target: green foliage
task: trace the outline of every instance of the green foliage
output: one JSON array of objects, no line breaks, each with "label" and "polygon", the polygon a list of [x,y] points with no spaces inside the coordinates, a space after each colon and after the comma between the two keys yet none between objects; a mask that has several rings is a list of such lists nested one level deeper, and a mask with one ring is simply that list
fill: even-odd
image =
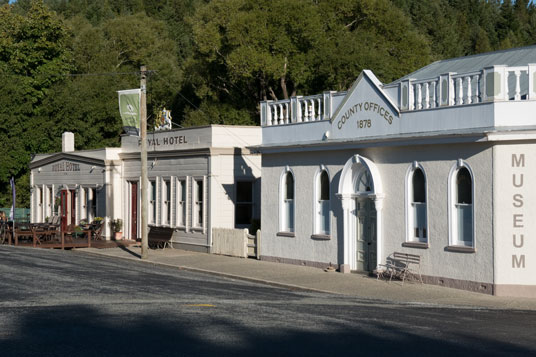
[{"label": "green foliage", "polygon": [[0,148],[0,154],[3,159],[0,169],[0,202],[3,206],[10,202],[11,191],[9,185],[10,176],[15,176],[18,190],[17,200],[19,205],[27,206],[29,181],[28,166],[32,154],[49,148],[46,138],[46,128],[49,124],[47,118],[37,119],[43,102],[53,85],[62,79],[62,74],[70,70],[69,57],[67,46],[67,31],[61,21],[39,0],[27,3],[27,11],[23,13],[16,12],[16,6],[6,5],[0,8],[0,21],[3,25],[0,32],[0,94],[0,139],[3,144]]},{"label": "green foliage", "polygon": [[[253,0],[214,0],[199,8],[190,20],[193,31],[195,50],[194,56],[187,61],[188,84],[192,86],[198,101],[213,108],[215,102],[229,104],[218,108],[225,111],[228,106],[248,113],[257,119],[257,105],[260,100],[286,98],[297,93],[305,95],[328,89],[344,90],[351,84],[363,69],[370,68],[383,80],[390,81],[429,62],[430,50],[425,38],[413,26],[404,13],[396,8],[387,0],[370,0],[357,2],[350,0],[306,0],[261,2]],[[185,110],[185,123],[206,122],[208,116],[198,117],[197,111]],[[226,115],[221,115],[208,120],[212,123]]]},{"label": "green foliage", "polygon": [[117,90],[139,87],[139,69],[142,64],[154,72],[147,78],[149,126],[161,107],[171,108],[174,121],[186,126],[217,124],[254,125],[258,120],[258,104],[261,100],[319,93],[324,90],[346,90],[363,69],[372,69],[382,82],[389,82],[435,60],[536,43],[536,6],[529,0],[271,0],[19,0],[10,6],[7,0],[0,0],[0,155],[0,206],[10,206],[10,176],[16,177],[19,206],[29,206],[29,162],[33,153],[60,151],[62,131],[74,131],[77,150],[118,145],[122,128],[117,107]]}]

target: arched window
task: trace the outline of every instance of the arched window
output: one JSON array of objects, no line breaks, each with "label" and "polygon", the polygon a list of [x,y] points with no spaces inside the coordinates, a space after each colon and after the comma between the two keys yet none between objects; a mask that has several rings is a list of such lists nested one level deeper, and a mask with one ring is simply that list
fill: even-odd
[{"label": "arched window", "polygon": [[294,215],[295,207],[295,191],[294,176],[290,170],[286,170],[283,175],[281,181],[281,192],[280,213],[281,211],[280,220],[280,232],[286,232],[293,233],[295,229]]},{"label": "arched window", "polygon": [[364,167],[362,167],[360,171],[356,176],[356,178],[354,184],[355,188],[355,192],[360,192],[364,193],[373,191],[373,183],[371,175],[368,169]]},{"label": "arched window", "polygon": [[449,182],[450,184],[449,190],[450,192],[449,198],[450,230],[450,244],[456,246],[474,247],[474,207],[473,203],[474,197],[474,189],[473,176],[470,167],[460,159],[458,163],[451,171]]},{"label": "arched window", "polygon": [[406,177],[407,214],[407,220],[406,224],[407,228],[407,240],[410,242],[415,242],[428,243],[428,234],[426,182],[426,178],[422,166],[415,162],[410,168]]},{"label": "arched window", "polygon": [[413,221],[413,239],[416,240],[426,242],[427,240],[427,226],[426,201],[425,178],[423,172],[420,168],[416,168],[413,173],[412,182],[412,199]]},{"label": "arched window", "polygon": [[328,173],[326,169],[322,169],[316,176],[315,181],[315,201],[314,205],[315,209],[314,226],[314,234],[323,235],[330,235],[330,186]]}]

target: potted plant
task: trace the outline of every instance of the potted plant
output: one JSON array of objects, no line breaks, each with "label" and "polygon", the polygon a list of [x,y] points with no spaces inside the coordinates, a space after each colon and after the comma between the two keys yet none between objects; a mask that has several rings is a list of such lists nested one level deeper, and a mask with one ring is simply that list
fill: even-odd
[{"label": "potted plant", "polygon": [[117,240],[122,238],[122,228],[123,224],[122,220],[118,218],[118,219],[113,220],[110,222],[111,228],[114,233],[115,239]]}]

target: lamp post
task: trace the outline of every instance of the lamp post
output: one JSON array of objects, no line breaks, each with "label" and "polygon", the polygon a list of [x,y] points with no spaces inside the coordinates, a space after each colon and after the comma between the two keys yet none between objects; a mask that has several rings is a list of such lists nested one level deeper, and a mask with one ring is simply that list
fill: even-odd
[{"label": "lamp post", "polygon": [[140,69],[141,75],[141,79],[140,86],[141,90],[140,107],[140,125],[141,147],[141,238],[142,242],[141,251],[141,259],[148,259],[148,217],[147,213],[148,193],[147,164],[147,119],[146,96],[146,67],[142,65]]}]

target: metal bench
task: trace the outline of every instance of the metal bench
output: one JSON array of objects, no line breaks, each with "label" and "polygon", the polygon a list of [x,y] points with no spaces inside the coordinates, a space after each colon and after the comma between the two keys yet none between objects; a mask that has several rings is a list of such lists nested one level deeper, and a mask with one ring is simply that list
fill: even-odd
[{"label": "metal bench", "polygon": [[394,277],[402,280],[402,284],[408,278],[418,277],[420,282],[423,283],[420,271],[421,255],[399,252],[393,252],[387,259],[386,264],[380,264],[377,273],[377,278],[389,276],[389,281],[391,281]]},{"label": "metal bench", "polygon": [[174,230],[173,228],[165,227],[158,227],[154,226],[150,228],[148,236],[148,243],[149,247],[154,248],[159,248],[163,249],[167,247],[172,247],[171,242]]}]

